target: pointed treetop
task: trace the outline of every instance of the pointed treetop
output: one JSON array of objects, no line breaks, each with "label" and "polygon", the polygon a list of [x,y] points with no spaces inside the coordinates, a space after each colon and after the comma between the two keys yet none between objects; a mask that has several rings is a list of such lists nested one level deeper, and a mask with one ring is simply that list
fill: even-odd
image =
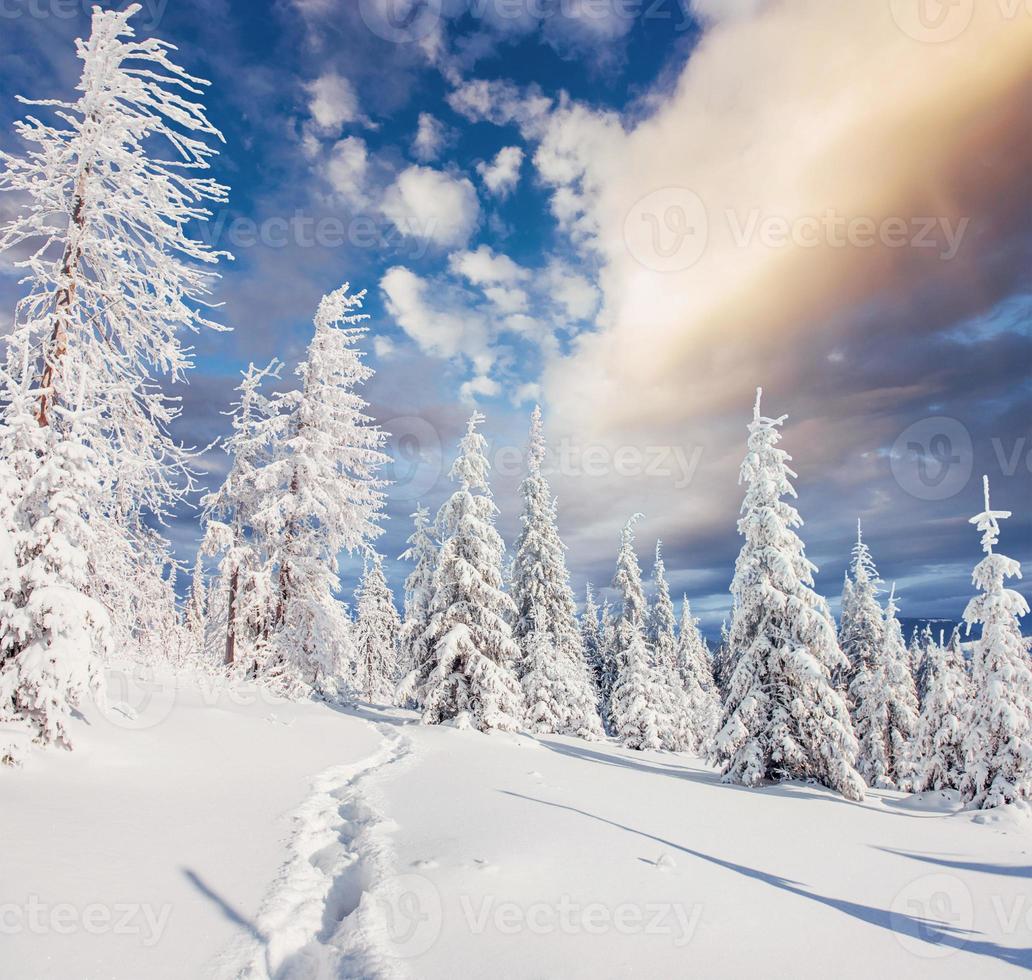
[{"label": "pointed treetop", "polygon": [[664,563],[662,553],[662,540],[657,538],[655,552],[655,564],[659,567],[663,567]]},{"label": "pointed treetop", "polygon": [[323,296],[319,304],[314,320],[317,330],[323,330],[340,323],[352,326],[369,318],[368,314],[351,311],[361,310],[366,291],[362,290],[358,293],[349,296],[350,283],[345,282],[341,287]]},{"label": "pointed treetop", "polygon": [[982,545],[986,554],[993,554],[993,548],[998,541],[1000,532],[999,520],[1008,519],[1013,515],[1010,511],[992,511],[990,501],[990,494],[989,479],[986,474],[983,478],[984,501],[985,510],[971,518],[969,522],[976,525],[978,529],[983,532]]},{"label": "pointed treetop", "polygon": [[628,545],[633,541],[634,533],[634,526],[638,521],[643,520],[645,515],[639,512],[635,512],[628,520],[624,526],[621,533],[621,540],[624,545]]},{"label": "pointed treetop", "polygon": [[539,405],[535,405],[531,417],[530,434],[527,453],[527,460],[529,473],[533,477],[539,476],[542,464],[546,453],[541,410]]},{"label": "pointed treetop", "polygon": [[889,618],[894,617],[898,611],[898,604],[895,590],[897,584],[893,581],[886,607],[886,613]]},{"label": "pointed treetop", "polygon": [[857,520],[857,542],[858,546],[863,544],[862,529],[862,521],[859,517]]},{"label": "pointed treetop", "polygon": [[787,413],[777,418],[764,417],[761,413],[761,404],[763,391],[762,387],[758,387],[754,408],[753,420],[749,427],[750,431],[756,431],[778,427],[784,424],[788,417]]}]

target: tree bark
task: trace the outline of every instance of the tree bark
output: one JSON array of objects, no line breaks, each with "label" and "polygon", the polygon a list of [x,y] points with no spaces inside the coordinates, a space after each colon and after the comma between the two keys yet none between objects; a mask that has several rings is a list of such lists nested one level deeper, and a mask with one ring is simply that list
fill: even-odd
[{"label": "tree bark", "polygon": [[236,609],[239,580],[239,568],[235,567],[230,580],[227,620],[227,634],[224,661],[224,665],[232,665],[235,660],[236,630]]},{"label": "tree bark", "polygon": [[77,181],[71,216],[73,229],[66,246],[62,262],[62,275],[66,283],[58,290],[55,301],[54,325],[51,334],[49,347],[44,356],[44,364],[40,382],[40,401],[37,420],[41,428],[49,425],[49,412],[57,398],[55,378],[59,366],[67,351],[68,343],[68,313],[74,300],[76,289],[76,277],[81,251],[78,242],[85,225],[85,196],[87,180],[91,170],[91,164],[87,163],[82,167]]}]

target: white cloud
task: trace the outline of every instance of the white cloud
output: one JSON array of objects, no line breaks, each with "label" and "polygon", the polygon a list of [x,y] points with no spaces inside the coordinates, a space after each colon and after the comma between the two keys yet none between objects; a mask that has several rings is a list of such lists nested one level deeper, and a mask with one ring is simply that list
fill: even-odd
[{"label": "white cloud", "polygon": [[519,180],[520,170],[524,155],[522,149],[517,146],[506,146],[499,150],[493,161],[477,163],[476,169],[488,190],[499,197],[506,197],[516,186]]},{"label": "white cloud", "polygon": [[421,162],[426,163],[437,159],[448,140],[448,132],[446,127],[441,121],[431,114],[426,112],[420,112],[418,119],[417,131],[412,143],[412,153]]},{"label": "white cloud", "polygon": [[452,272],[465,278],[472,284],[480,286],[491,284],[510,284],[528,279],[531,275],[530,271],[520,266],[507,255],[495,252],[487,245],[482,244],[474,250],[454,253],[449,257],[449,267]]},{"label": "white cloud", "polygon": [[535,87],[523,92],[513,82],[502,80],[473,79],[458,85],[447,97],[448,105],[457,113],[471,122],[488,121],[500,126],[516,122],[525,130],[535,131],[546,122],[548,113],[553,104],[551,99],[543,96]]},{"label": "white cloud", "polygon": [[484,289],[484,294],[499,312],[505,314],[522,313],[528,308],[528,296],[524,290],[517,288],[509,288],[502,286],[491,286]]},{"label": "white cloud", "polygon": [[600,296],[598,289],[584,276],[571,270],[568,265],[554,259],[546,269],[544,280],[546,288],[554,301],[563,308],[568,316],[575,320],[586,320],[593,316],[598,307]]},{"label": "white cloud", "polygon": [[480,374],[463,383],[460,387],[460,398],[464,401],[473,401],[477,396],[490,397],[497,396],[501,391],[501,383],[486,375]]},{"label": "white cloud", "polygon": [[358,98],[353,86],[349,80],[335,72],[331,71],[304,86],[309,96],[309,110],[319,131],[326,135],[336,135],[345,124],[360,121],[363,117],[360,111]]},{"label": "white cloud", "polygon": [[335,192],[353,204],[361,204],[365,199],[364,189],[369,165],[366,143],[360,137],[347,137],[334,145],[325,163],[325,175]]},{"label": "white cloud", "polygon": [[516,388],[511,397],[512,404],[516,407],[520,407],[526,404],[539,401],[541,397],[541,388],[539,384],[534,382],[527,382]]},{"label": "white cloud", "polygon": [[437,288],[403,266],[395,266],[388,270],[379,284],[385,295],[388,312],[405,332],[425,353],[446,358],[466,356],[483,372],[490,366],[492,359],[488,351],[488,330],[483,318],[475,311],[459,303],[445,291]]},{"label": "white cloud", "polygon": [[412,166],[402,172],[387,191],[382,206],[384,213],[400,231],[409,236],[430,241],[445,247],[460,247],[466,244],[477,226],[480,214],[479,202],[473,185],[466,177],[458,178],[428,167]]},{"label": "white cloud", "polygon": [[393,355],[397,350],[397,345],[391,337],[383,335],[378,335],[373,337],[373,349],[375,354],[378,358],[385,359]]}]

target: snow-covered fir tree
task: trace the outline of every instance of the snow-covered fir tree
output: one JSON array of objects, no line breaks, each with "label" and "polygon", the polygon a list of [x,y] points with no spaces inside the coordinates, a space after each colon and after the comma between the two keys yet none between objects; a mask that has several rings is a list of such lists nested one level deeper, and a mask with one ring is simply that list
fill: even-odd
[{"label": "snow-covered fir tree", "polygon": [[[534,731],[576,735],[602,734],[595,690],[587,663],[566,564],[565,549],[558,532],[556,503],[541,468],[546,452],[540,408],[536,406],[532,415],[527,456],[528,474],[519,487],[523,502],[520,534],[516,543],[511,579],[511,595],[516,608],[514,636],[524,655],[518,667],[530,711],[529,721]],[[532,669],[527,640],[533,633],[535,662]],[[550,643],[554,664],[544,665],[541,661]],[[533,668],[534,675],[529,682],[525,679]]]},{"label": "snow-covered fir tree", "polygon": [[755,786],[765,779],[813,779],[853,799],[862,799],[865,785],[854,767],[857,748],[845,702],[832,686],[831,672],[847,663],[838,645],[827,603],[812,590],[815,567],[805,556],[803,543],[794,530],[803,523],[796,509],[782,498],[795,495],[789,455],[777,446],[785,417],[774,419],[761,416],[758,389],[740,481],[748,484],[738,528],[745,540],[737,561],[732,587],[735,608],[729,642],[735,662],[719,731],[714,740],[714,751],[726,781]]},{"label": "snow-covered fir tree", "polygon": [[[89,39],[76,42],[82,69],[75,101],[27,102],[40,111],[14,126],[27,151],[20,155],[0,153],[0,190],[15,192],[13,217],[0,228],[0,252],[21,247],[28,253],[12,262],[27,287],[5,340],[0,455],[11,462],[11,520],[18,528],[19,549],[13,580],[0,586],[20,617],[4,637],[6,712],[29,711],[41,742],[66,739],[59,719],[74,703],[85,677],[92,676],[108,637],[122,649],[136,649],[152,574],[161,562],[150,546],[157,538],[139,530],[159,522],[192,491],[191,455],[169,435],[180,406],[161,391],[162,380],[183,381],[192,359],[181,333],[216,326],[202,313],[220,255],[188,234],[208,215],[205,204],[225,202],[227,190],[203,174],[215,152],[206,141],[221,138],[196,99],[205,83],[189,75],[171,59],[172,46],[156,39],[137,39],[129,22],[139,6],[121,11],[94,9]],[[66,630],[78,640],[56,644],[46,678],[7,662],[37,655],[40,634],[26,627],[60,593],[63,625],[47,613],[48,629]],[[58,527],[75,538],[63,544],[52,537]],[[12,690],[14,671],[32,689]],[[75,514],[88,521],[89,533],[76,528]],[[88,450],[76,451],[73,440],[89,438]]]},{"label": "snow-covered fir tree", "polygon": [[597,664],[592,667],[596,672],[599,710],[605,730],[611,735],[611,694],[619,673],[616,630],[617,622],[610,602],[606,599],[602,604],[599,615]]},{"label": "snow-covered fir tree", "polygon": [[374,374],[357,346],[364,335],[363,292],[352,294],[348,283],[322,298],[314,319],[315,333],[299,368],[300,388],[273,396],[276,412],[259,425],[272,449],[271,458],[254,477],[262,502],[253,519],[276,571],[276,601],[268,634],[262,641],[261,674],[287,691],[296,692],[308,686],[334,691],[352,653],[349,617],[335,595],[339,592],[338,557],[341,551],[363,551],[382,532],[378,522],[385,497],[379,470],[388,459],[380,449],[386,436],[366,413],[368,406],[357,389]]},{"label": "snow-covered fir tree", "polygon": [[916,652],[909,648],[907,652],[908,662],[911,667],[919,704],[923,704],[926,697],[930,671],[933,663],[941,659],[944,645],[944,637],[941,630],[938,641],[932,640],[925,646],[920,647]]},{"label": "snow-covered fir tree", "polygon": [[485,417],[475,410],[470,419],[449,476],[458,487],[441,508],[436,522],[442,545],[434,575],[430,625],[427,634],[434,665],[420,697],[424,722],[434,724],[450,721],[484,731],[493,729],[514,730],[522,723],[525,710],[522,692],[514,670],[520,654],[509,624],[515,616],[515,605],[502,588],[504,545],[495,525],[497,511],[488,482],[489,469],[485,438],[476,429]]},{"label": "snow-covered fir tree", "polygon": [[1019,562],[994,551],[999,539],[999,521],[1011,517],[1010,512],[991,510],[988,477],[984,477],[984,510],[970,520],[982,534],[984,557],[973,570],[973,582],[979,592],[968,604],[963,615],[968,628],[981,625],[981,637],[974,643],[971,661],[971,700],[965,715],[965,740],[966,769],[961,784],[962,797],[975,806],[987,809],[1032,797],[1032,668],[1020,626],[1020,618],[1028,614],[1030,608],[1022,595],[1004,585],[1007,579],[1022,576]]},{"label": "snow-covered fir tree", "polygon": [[676,669],[687,696],[690,724],[694,739],[690,750],[698,752],[704,751],[715,734],[720,720],[720,701],[712,670],[711,661],[706,642],[699,629],[699,620],[692,615],[688,598],[684,595],[675,658]]},{"label": "snow-covered fir tree", "polygon": [[621,607],[614,631],[616,676],[609,698],[609,728],[628,748],[643,749],[670,747],[683,748],[691,741],[683,698],[678,696],[653,665],[653,655],[647,643],[648,610],[637,553],[634,547],[634,526],[644,515],[634,514],[622,529],[614,586],[621,596]]},{"label": "snow-covered fir tree", "polygon": [[250,364],[236,390],[238,397],[229,413],[232,433],[222,444],[231,461],[222,486],[202,498],[204,533],[200,552],[218,561],[217,583],[210,589],[208,608],[209,634],[222,636],[221,659],[227,667],[241,662],[254,669],[257,641],[267,633],[275,603],[273,572],[263,537],[254,524],[264,499],[257,485],[258,473],[275,458],[268,420],[276,414],[276,405],[260,388],[267,380],[278,378],[282,365],[275,359],[261,370]]},{"label": "snow-covered fir tree", "polygon": [[861,522],[857,521],[857,537],[843,591],[842,610],[839,633],[839,647],[849,662],[848,674],[842,680],[847,688],[860,670],[868,665],[882,645],[884,630],[884,617],[878,598],[880,580],[868,546],[863,539]]},{"label": "snow-covered fir tree", "polygon": [[965,734],[964,716],[969,700],[968,678],[961,647],[959,629],[955,629],[950,641],[946,646],[938,645],[925,657],[927,666],[925,696],[922,704],[914,753],[915,771],[915,789],[919,791],[950,789],[959,789],[965,768],[963,744]]},{"label": "snow-covered fir tree", "polygon": [[427,509],[420,504],[412,515],[414,530],[407,540],[407,547],[399,559],[412,563],[413,567],[405,582],[404,617],[399,639],[399,672],[402,678],[395,699],[402,705],[417,706],[417,693],[423,689],[433,667],[432,650],[426,637],[430,624],[430,608],[433,595],[433,579],[438,559],[438,540]]},{"label": "snow-covered fir tree", "polygon": [[657,540],[653,572],[654,596],[649,611],[647,635],[652,649],[653,661],[657,667],[674,668],[677,642],[676,632],[677,624],[669,587],[666,577],[665,564],[662,555],[662,542]]},{"label": "snow-covered fir tree", "polygon": [[730,643],[730,629],[726,619],[721,623],[719,644],[713,656],[713,676],[722,701],[726,698],[734,668],[734,658]]},{"label": "snow-covered fir tree", "polygon": [[205,650],[205,641],[207,618],[207,591],[202,553],[199,551],[195,559],[189,588],[186,598],[184,614],[184,626],[190,654],[196,657],[203,657]]},{"label": "snow-covered fir tree", "polygon": [[398,678],[398,644],[401,625],[392,594],[383,572],[381,556],[370,548],[367,553],[362,576],[355,594],[356,617],[354,635],[356,666],[355,687],[361,699],[376,704],[393,704]]},{"label": "snow-covered fir tree", "polygon": [[[910,790],[914,780],[912,745],[918,722],[918,705],[907,651],[896,614],[898,610],[893,589],[889,599],[877,644],[870,648],[862,648],[856,662],[858,666],[849,690],[853,706],[854,730],[859,743],[858,768],[869,786]],[[858,599],[861,590],[857,580]],[[856,622],[861,618],[858,612]]]},{"label": "snow-covered fir tree", "polygon": [[597,691],[599,689],[602,672],[602,666],[600,658],[602,647],[600,612],[591,583],[587,582],[585,589],[585,600],[583,613],[581,617],[581,636],[586,659]]},{"label": "snow-covered fir tree", "polygon": [[663,746],[663,719],[653,669],[649,662],[649,652],[640,626],[627,625],[622,621],[618,629],[624,630],[622,643],[621,668],[611,694],[612,733],[625,747],[636,750],[660,750]]},{"label": "snow-covered fir tree", "polygon": [[[86,694],[99,686],[100,657],[108,651],[112,639],[108,612],[101,603],[89,595],[90,554],[95,544],[91,508],[100,493],[95,484],[97,467],[90,446],[96,415],[63,403],[53,406],[54,417],[62,424],[40,428],[35,417],[35,393],[26,385],[8,408],[9,423],[20,438],[12,447],[16,453],[6,461],[12,468],[22,462],[21,453],[33,454],[44,442],[48,447],[18,491],[12,553],[6,561],[9,573],[0,605],[0,721],[39,743],[72,748],[66,722]],[[25,744],[14,737],[0,741],[0,760],[9,763],[21,763]]]}]

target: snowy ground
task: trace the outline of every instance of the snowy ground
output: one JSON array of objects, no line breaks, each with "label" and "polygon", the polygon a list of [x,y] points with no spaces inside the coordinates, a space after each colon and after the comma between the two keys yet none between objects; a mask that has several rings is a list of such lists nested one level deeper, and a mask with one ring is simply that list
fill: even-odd
[{"label": "snowy ground", "polygon": [[1032,968],[1032,821],[1021,811],[1000,812],[986,822],[946,801],[873,792],[865,804],[851,804],[817,787],[795,785],[749,790],[720,785],[712,769],[688,757],[632,753],[607,744],[421,727],[408,712],[274,703],[251,688],[131,678],[112,672],[112,705],[87,708],[76,752],[35,754],[23,770],[0,773],[0,978],[33,978],[352,977],[406,975],[422,978],[499,977],[764,976],[768,977],[1001,976]]}]

